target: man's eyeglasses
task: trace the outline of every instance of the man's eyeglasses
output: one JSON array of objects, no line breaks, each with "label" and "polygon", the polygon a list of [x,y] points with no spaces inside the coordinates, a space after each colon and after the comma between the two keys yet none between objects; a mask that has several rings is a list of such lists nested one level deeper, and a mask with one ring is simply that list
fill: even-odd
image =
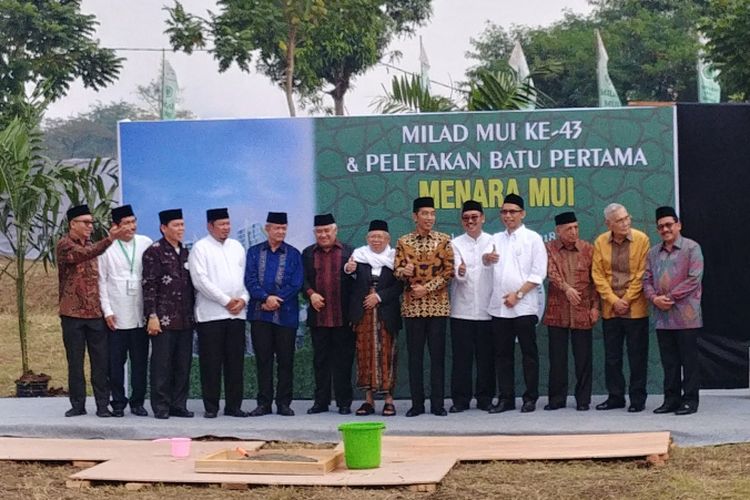
[{"label": "man's eyeglasses", "polygon": [[523,210],[515,209],[504,209],[499,212],[503,215],[515,215],[520,213],[524,211]]},{"label": "man's eyeglasses", "polygon": [[74,220],[74,222],[79,223],[81,223],[87,226],[93,226],[94,223],[93,220]]},{"label": "man's eyeglasses", "polygon": [[481,216],[477,215],[472,215],[468,216],[462,216],[462,221],[467,222],[474,222],[479,220]]},{"label": "man's eyeglasses", "polygon": [[658,224],[657,226],[657,230],[660,231],[667,229],[665,230],[671,230],[672,228],[675,224],[674,222],[670,222],[668,223]]}]

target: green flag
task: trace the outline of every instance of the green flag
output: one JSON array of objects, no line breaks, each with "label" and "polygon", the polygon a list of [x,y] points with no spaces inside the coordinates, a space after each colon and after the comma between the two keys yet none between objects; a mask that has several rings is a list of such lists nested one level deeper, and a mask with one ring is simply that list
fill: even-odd
[{"label": "green flag", "polygon": [[622,105],[615,88],[608,73],[608,55],[605,48],[598,29],[595,31],[597,43],[597,75],[598,93],[599,107],[621,107]]},{"label": "green flag", "polygon": [[165,58],[163,61],[162,76],[161,116],[161,120],[171,120],[176,118],[176,101],[178,89],[178,85],[176,73]]},{"label": "green flag", "polygon": [[[533,79],[530,76],[530,71],[526,59],[519,41],[516,41],[508,61],[509,66],[516,72],[518,83],[523,83],[528,82],[530,88],[535,90]],[[536,109],[536,94],[529,96],[532,98],[531,102],[521,109]]]},{"label": "green flag", "polygon": [[[699,50],[697,65],[698,100],[702,103],[719,103],[721,96],[721,89],[717,79],[719,72],[708,62],[703,57],[703,51]],[[702,35],[700,39],[701,45],[705,45],[706,39]]]}]

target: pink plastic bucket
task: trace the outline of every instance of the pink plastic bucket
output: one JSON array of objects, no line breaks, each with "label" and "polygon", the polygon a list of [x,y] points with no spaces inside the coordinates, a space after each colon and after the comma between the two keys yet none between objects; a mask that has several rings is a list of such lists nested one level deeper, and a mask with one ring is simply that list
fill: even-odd
[{"label": "pink plastic bucket", "polygon": [[154,440],[154,442],[169,442],[171,447],[171,456],[175,458],[186,458],[190,456],[191,446],[191,438],[185,437],[176,437],[174,438],[163,438]]}]

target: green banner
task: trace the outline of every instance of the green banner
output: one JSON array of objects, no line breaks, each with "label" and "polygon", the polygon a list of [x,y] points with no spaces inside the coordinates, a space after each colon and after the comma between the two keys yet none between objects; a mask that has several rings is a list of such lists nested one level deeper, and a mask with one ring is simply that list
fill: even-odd
[{"label": "green banner", "polygon": [[[613,201],[625,205],[633,218],[633,226],[648,233],[652,242],[659,241],[653,220],[655,207],[676,202],[675,127],[674,108],[653,108],[587,109],[522,112],[458,113],[318,119],[315,128],[315,163],[317,213],[334,212],[342,240],[357,246],[363,244],[369,220],[377,218],[388,220],[393,240],[412,230],[411,201],[417,196],[434,196],[438,210],[436,229],[454,235],[461,234],[460,207],[466,199],[480,200],[487,209],[485,229],[489,234],[503,230],[498,211],[504,196],[512,191],[524,197],[527,209],[526,226],[540,233],[547,242],[554,237],[554,214],[574,209],[579,220],[581,238],[591,241],[606,229],[602,209]],[[594,332],[594,394],[605,393],[603,367],[603,344],[600,321]],[[652,337],[649,360],[649,391],[660,393],[662,376],[655,336]],[[400,336],[397,397],[409,397],[405,340]],[[540,393],[545,395],[548,369],[546,328],[540,327],[538,333],[540,364]],[[520,361],[516,363],[518,394],[523,393]],[[450,348],[446,360],[446,384],[449,388]]]},{"label": "green banner", "polygon": [[434,196],[438,210],[438,228],[444,232],[460,234],[459,211],[464,200],[475,199],[487,208],[488,232],[502,231],[497,210],[505,195],[514,192],[526,199],[527,211],[526,225],[548,238],[554,231],[553,216],[562,211],[575,210],[581,223],[581,236],[590,240],[605,229],[602,211],[609,202],[623,203],[633,216],[634,227],[649,229],[653,224],[653,211],[657,206],[674,203],[674,110],[670,108],[625,108],[608,110],[588,109],[522,112],[457,113],[320,119],[316,121],[316,197],[319,212],[335,213],[344,241],[363,242],[369,220],[376,218],[388,220],[394,236],[412,231],[411,200],[419,196]]}]

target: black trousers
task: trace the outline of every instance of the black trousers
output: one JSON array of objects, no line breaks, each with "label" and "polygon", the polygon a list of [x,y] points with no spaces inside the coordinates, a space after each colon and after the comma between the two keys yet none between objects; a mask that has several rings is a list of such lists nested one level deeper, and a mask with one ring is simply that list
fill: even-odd
[{"label": "black trousers", "polygon": [[647,380],[649,329],[648,318],[631,319],[627,318],[612,318],[603,320],[603,330],[605,353],[605,381],[609,395],[609,400],[616,403],[624,403],[625,379],[623,373],[623,345],[627,344],[628,358],[630,372],[629,395],[631,405],[644,405],[647,397]]},{"label": "black trousers", "polygon": [[222,373],[224,378],[225,412],[240,410],[244,393],[244,379],[245,319],[224,319],[213,321],[197,323],[196,328],[198,335],[200,376],[203,403],[206,412],[218,412],[221,393]]},{"label": "black trousers", "polygon": [[[491,321],[470,320],[451,318],[450,322],[452,354],[451,393],[453,404],[457,406],[468,407],[472,398],[476,396],[477,404],[481,406],[489,406],[494,398],[496,383],[494,352],[492,336]],[[474,364],[476,364],[476,377],[473,391],[472,377]]]},{"label": "black trousers", "polygon": [[592,329],[576,329],[548,326],[550,368],[549,373],[549,404],[554,405],[564,405],[567,399],[568,391],[568,344],[569,338],[573,354],[575,369],[576,383],[574,392],[577,405],[587,405],[591,403],[592,383]]},{"label": "black trousers", "polygon": [[68,367],[68,383],[69,397],[72,407],[78,409],[84,409],[86,400],[86,382],[84,372],[84,364],[85,350],[88,349],[90,363],[92,388],[97,408],[107,408],[109,403],[109,390],[107,378],[108,360],[107,328],[103,318],[85,319],[61,316],[61,326]]},{"label": "black trousers", "polygon": [[524,402],[530,401],[535,403],[538,398],[539,372],[539,362],[538,349],[536,341],[536,324],[538,320],[537,315],[527,315],[514,318],[492,318],[492,326],[500,400],[513,402],[515,398],[515,369],[514,365],[515,345],[516,337],[521,348],[522,364],[526,388],[522,398]]},{"label": "black trousers", "polygon": [[444,407],[445,361],[445,349],[446,317],[425,317],[421,318],[404,318],[407,338],[409,382],[413,407],[420,409],[424,407],[425,398],[423,369],[425,344],[427,344],[430,358],[430,399],[431,411],[436,411]]},{"label": "black trousers", "polygon": [[699,401],[700,375],[700,367],[698,354],[697,341],[700,330],[696,329],[668,330],[656,329],[661,359],[664,371],[664,403],[669,405],[676,406],[680,404],[687,404],[697,409]]},{"label": "black trousers", "polygon": [[[131,407],[143,407],[146,392],[148,363],[149,343],[148,335],[144,327],[111,331],[108,331],[109,352],[109,382],[111,390],[112,408],[122,410],[130,403]],[[125,384],[125,366],[128,356],[130,360],[130,378],[132,390],[131,396],[128,400]]]},{"label": "black trousers", "polygon": [[150,367],[151,406],[154,413],[162,411],[185,409],[188,397],[190,373],[192,359],[193,329],[185,330],[164,330],[156,336],[150,336],[152,349]]},{"label": "black trousers", "polygon": [[339,408],[351,406],[353,396],[352,381],[352,370],[355,351],[355,335],[351,327],[311,327],[311,334],[313,349],[313,363],[315,383],[314,401],[319,405],[328,406],[331,401],[331,389],[332,381],[337,404]]},{"label": "black trousers", "polygon": [[273,380],[274,357],[277,365],[277,383],[275,400],[277,405],[290,405],[292,400],[295,341],[296,329],[261,321],[251,321],[251,339],[256,358],[258,389],[257,400],[258,406],[269,408],[274,399]]}]

